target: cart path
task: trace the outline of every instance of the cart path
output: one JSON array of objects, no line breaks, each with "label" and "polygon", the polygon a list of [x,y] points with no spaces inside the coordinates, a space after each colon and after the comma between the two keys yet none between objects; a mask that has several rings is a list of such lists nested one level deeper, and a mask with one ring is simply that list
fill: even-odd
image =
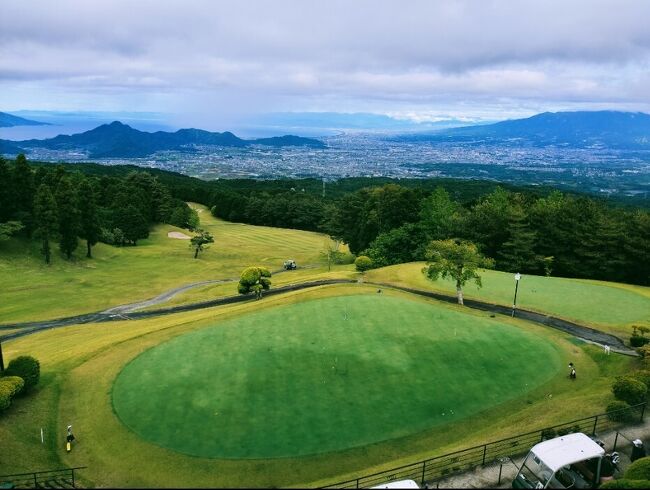
[{"label": "cart path", "polygon": [[[44,321],[30,322],[0,325],[0,330],[19,329],[19,331],[0,337],[0,340],[8,340],[21,337],[45,330],[78,324],[140,319],[208,308],[247,301],[255,301],[251,295],[230,296],[207,301],[145,311],[134,311],[135,309],[157,304],[166,301],[177,293],[205,284],[234,281],[232,279],[222,279],[185,285],[146,301],[113,308],[98,312]],[[632,356],[639,356],[636,352],[625,345],[621,339],[613,335],[582,325],[555,317],[523,309],[517,309],[515,317],[563,331],[587,342],[610,347],[612,352]],[[331,279],[311,281],[281,286],[265,292],[263,296],[273,296],[287,292],[334,284],[352,284],[360,282],[355,279]],[[457,303],[456,296],[384,283],[363,282],[374,287],[394,289],[450,303]],[[464,303],[466,307],[508,316],[512,316],[512,308],[501,305],[475,300],[465,299]]]}]

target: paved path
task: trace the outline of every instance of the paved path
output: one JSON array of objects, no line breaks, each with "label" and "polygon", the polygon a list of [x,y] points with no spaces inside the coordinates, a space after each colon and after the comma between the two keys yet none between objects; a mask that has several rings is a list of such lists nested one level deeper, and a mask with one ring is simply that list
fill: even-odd
[{"label": "paved path", "polygon": [[[25,336],[36,332],[70,325],[145,318],[201,309],[253,300],[251,295],[231,296],[207,301],[145,311],[134,310],[164,302],[180,292],[203,285],[213,283],[234,281],[234,279],[222,279],[189,284],[169,291],[149,300],[121,306],[98,312],[44,321],[0,325],[0,330],[20,329],[5,336],[0,336],[0,340],[8,340]],[[516,309],[516,317],[558,329],[591,343],[610,346],[612,352],[632,356],[639,355],[632,349],[628,348],[620,338],[577,323],[523,309]],[[353,279],[330,279],[313,281],[278,287],[264,293],[265,296],[273,296],[282,293],[325,285],[335,284],[358,283]],[[453,303],[457,301],[455,296],[383,283],[364,283],[371,286],[395,289],[446,302]],[[475,300],[464,299],[465,306],[475,309],[511,316],[512,308]]]}]

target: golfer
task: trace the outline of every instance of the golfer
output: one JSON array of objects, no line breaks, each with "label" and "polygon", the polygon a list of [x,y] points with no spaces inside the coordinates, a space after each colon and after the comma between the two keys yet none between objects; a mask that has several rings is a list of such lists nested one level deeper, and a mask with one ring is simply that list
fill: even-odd
[{"label": "golfer", "polygon": [[572,379],[576,379],[576,372],[574,364],[571,361],[569,364],[570,373],[569,371],[569,377]]}]

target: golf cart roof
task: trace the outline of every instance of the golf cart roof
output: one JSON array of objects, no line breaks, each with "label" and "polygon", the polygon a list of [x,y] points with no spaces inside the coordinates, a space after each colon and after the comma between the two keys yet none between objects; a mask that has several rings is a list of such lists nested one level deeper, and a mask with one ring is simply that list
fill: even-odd
[{"label": "golf cart roof", "polygon": [[589,437],[582,433],[573,433],[539,443],[531,449],[532,453],[554,472],[563,467],[577,462],[586,460],[597,457],[602,457],[605,453],[604,449]]},{"label": "golf cart roof", "polygon": [[418,489],[419,487],[415,481],[410,479],[408,480],[395,481],[387,483],[380,485],[371,487],[371,489]]}]

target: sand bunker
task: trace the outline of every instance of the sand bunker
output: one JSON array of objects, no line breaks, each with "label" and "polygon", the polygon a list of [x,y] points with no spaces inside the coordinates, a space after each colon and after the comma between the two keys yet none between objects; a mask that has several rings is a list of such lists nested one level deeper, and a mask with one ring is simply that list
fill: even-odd
[{"label": "sand bunker", "polygon": [[168,232],[167,236],[170,238],[180,239],[187,240],[191,239],[191,237],[181,232],[177,232],[173,231],[174,232]]}]

